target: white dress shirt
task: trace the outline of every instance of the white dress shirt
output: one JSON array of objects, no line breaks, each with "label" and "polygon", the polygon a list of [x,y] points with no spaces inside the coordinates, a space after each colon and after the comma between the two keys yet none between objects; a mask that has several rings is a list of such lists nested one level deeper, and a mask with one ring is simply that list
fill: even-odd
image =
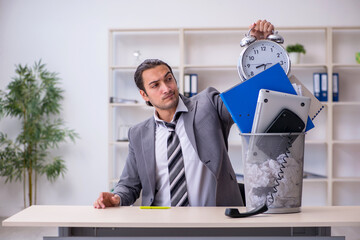
[{"label": "white dress shirt", "polygon": [[[212,173],[200,160],[186,133],[182,115],[178,118],[175,131],[179,138],[183,156],[189,202],[190,206],[215,206],[215,195],[216,181],[215,177]],[[154,117],[156,122],[155,145],[156,169],[156,193],[153,205],[158,206],[171,206],[170,195],[169,173],[167,159],[167,139],[170,133],[166,127],[163,120],[159,119],[155,110]],[[176,112],[188,112],[187,108],[180,97]]]}]

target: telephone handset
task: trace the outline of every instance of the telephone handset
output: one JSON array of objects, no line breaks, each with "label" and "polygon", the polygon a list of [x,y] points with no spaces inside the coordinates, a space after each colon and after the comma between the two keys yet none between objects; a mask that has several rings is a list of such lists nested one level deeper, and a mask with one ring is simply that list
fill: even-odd
[{"label": "telephone handset", "polygon": [[251,216],[266,212],[268,209],[268,207],[266,203],[265,204],[248,212],[242,213],[241,214],[237,208],[227,208],[225,211],[225,215],[232,218],[242,218]]}]

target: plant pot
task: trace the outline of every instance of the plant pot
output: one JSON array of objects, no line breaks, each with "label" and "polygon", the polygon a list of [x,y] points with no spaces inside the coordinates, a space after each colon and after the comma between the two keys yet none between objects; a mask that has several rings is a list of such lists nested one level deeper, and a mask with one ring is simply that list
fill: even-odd
[{"label": "plant pot", "polygon": [[292,64],[299,64],[300,62],[300,53],[298,52],[291,52],[290,54],[289,52],[289,57]]}]

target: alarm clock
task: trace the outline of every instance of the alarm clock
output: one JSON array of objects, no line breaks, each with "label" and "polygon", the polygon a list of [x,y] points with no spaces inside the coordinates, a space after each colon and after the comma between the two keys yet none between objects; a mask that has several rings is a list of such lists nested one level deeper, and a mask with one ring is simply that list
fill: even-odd
[{"label": "alarm clock", "polygon": [[242,81],[249,79],[272,66],[279,63],[287,75],[289,73],[291,64],[288,53],[286,51],[281,45],[284,41],[283,37],[276,32],[269,35],[266,39],[262,40],[258,40],[253,36],[249,34],[253,28],[249,30],[249,31],[241,41],[240,44],[241,47],[245,47],[240,54],[239,60],[237,65],[238,73]]}]

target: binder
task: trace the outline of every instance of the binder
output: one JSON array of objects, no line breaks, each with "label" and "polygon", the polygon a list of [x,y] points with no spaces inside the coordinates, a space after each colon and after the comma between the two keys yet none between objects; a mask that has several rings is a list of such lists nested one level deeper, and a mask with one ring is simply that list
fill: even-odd
[{"label": "binder", "polygon": [[314,96],[320,101],[321,101],[320,88],[321,90],[320,74],[321,73],[314,73],[313,76],[313,88]]},{"label": "binder", "polygon": [[[250,133],[251,131],[257,104],[257,100],[260,89],[265,89],[282,92],[293,94],[296,94],[296,92],[280,64],[276,64],[268,69],[245,81],[220,94],[220,96],[233,119],[242,133]],[[308,116],[306,131],[311,129],[315,126]]]},{"label": "binder", "polygon": [[310,107],[309,112],[309,117],[311,118],[312,122],[324,108],[324,105],[312,94],[310,90],[306,88],[306,86],[293,75],[289,77],[289,79],[291,83],[296,84],[302,88],[302,96],[310,97],[311,99]]},{"label": "binder", "polygon": [[191,87],[190,96],[193,96],[197,94],[198,92],[198,75],[196,74],[192,74],[190,75],[191,81]]},{"label": "binder", "polygon": [[337,73],[333,73],[333,82],[332,80],[333,86],[333,102],[338,102],[339,100],[339,74]]},{"label": "binder", "polygon": [[321,101],[328,101],[328,77],[327,73],[322,73],[320,74],[321,84],[321,89],[320,93],[321,97],[320,96]]},{"label": "binder", "polygon": [[184,96],[186,97],[190,97],[191,91],[191,85],[190,74],[185,74],[184,77]]}]

